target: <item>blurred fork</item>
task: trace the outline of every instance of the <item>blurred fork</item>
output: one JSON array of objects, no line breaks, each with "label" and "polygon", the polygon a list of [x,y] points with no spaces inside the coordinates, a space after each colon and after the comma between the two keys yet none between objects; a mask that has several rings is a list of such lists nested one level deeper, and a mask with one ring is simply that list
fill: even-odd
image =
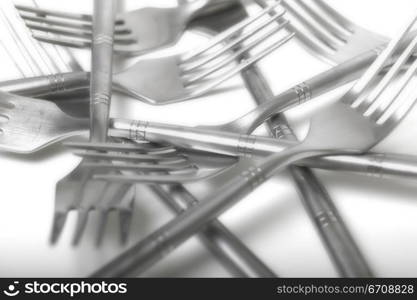
[{"label": "blurred fork", "polygon": [[[344,62],[371,49],[376,48],[386,43],[388,39],[381,35],[363,28],[346,18],[322,0],[283,0],[282,4],[288,11],[288,18],[291,22],[287,27],[290,32],[296,33],[296,39],[312,53],[329,63],[336,64]],[[262,7],[267,6],[268,0],[253,0]]]},{"label": "blurred fork", "polygon": [[[211,91],[216,87],[236,75],[241,71],[256,63],[287,42],[292,38],[293,34],[280,35],[281,31],[289,24],[284,20],[281,25],[276,25],[274,21],[284,16],[285,10],[281,9],[273,18],[264,16],[279,6],[279,2],[267,7],[258,14],[242,21],[214,37],[202,48],[184,54],[152,59],[142,59],[126,69],[113,75],[113,86],[117,90],[133,97],[151,104],[159,105],[188,100],[202,95]],[[258,48],[262,48],[249,59],[234,63],[250,51]],[[84,86],[89,85],[84,76],[80,78],[73,76],[72,78],[80,83],[84,82]],[[263,46],[267,41],[272,40],[272,36],[278,36],[271,45]],[[229,52],[237,47],[241,48],[232,54]]]},{"label": "blurred fork", "polygon": [[[214,13],[236,4],[236,0],[195,0],[193,1],[180,1],[179,6],[168,8],[148,7],[139,9],[124,13],[118,14],[115,24],[115,41],[114,51],[118,54],[130,56],[139,55],[171,45],[178,40],[185,29],[187,24],[198,15],[204,13]],[[87,48],[91,47],[92,26],[92,19],[91,15],[69,13],[42,9],[18,5],[16,7],[19,11],[26,24],[33,32],[33,36],[40,41],[71,47],[80,48]],[[47,33],[54,35],[45,35]]]},{"label": "blurred fork", "polygon": [[[211,196],[168,223],[117,257],[91,276],[96,277],[115,277],[126,276],[132,271],[144,271],[204,227],[209,222],[231,207],[269,178],[290,164],[304,158],[336,154],[355,153],[361,153],[368,150],[387,136],[412,108],[417,100],[417,93],[411,89],[409,84],[417,70],[417,60],[415,60],[394,87],[392,95],[387,95],[386,91],[387,87],[392,85],[393,80],[399,73],[401,68],[412,55],[417,45],[417,37],[414,38],[382,79],[378,80],[378,74],[392,57],[405,35],[417,21],[415,15],[411,22],[395,37],[372,65],[348,92],[336,103],[326,108],[312,118],[308,135],[302,142],[280,153],[272,155],[258,164],[254,164],[245,170],[238,176],[227,182]],[[376,87],[370,88],[375,83]]]}]

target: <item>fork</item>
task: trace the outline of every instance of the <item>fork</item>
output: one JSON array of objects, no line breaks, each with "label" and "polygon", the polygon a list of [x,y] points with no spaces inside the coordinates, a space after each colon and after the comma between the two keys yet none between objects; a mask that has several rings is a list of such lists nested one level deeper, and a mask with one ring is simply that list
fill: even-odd
[{"label": "fork", "polygon": [[[168,8],[148,7],[139,9],[124,13],[118,14],[115,23],[115,41],[114,49],[115,53],[127,56],[134,56],[144,54],[171,45],[177,41],[185,30],[188,23],[200,14],[214,13],[236,4],[236,0],[195,0],[193,1],[180,1],[179,6]],[[67,13],[17,5],[17,8],[29,28],[33,30],[33,36],[40,41],[71,47],[80,48],[87,48],[91,47],[92,26],[92,19],[91,15]],[[45,35],[45,33],[51,33],[55,35]]]},{"label": "fork", "polygon": [[[312,0],[308,1],[304,0],[283,0],[282,4],[287,10],[289,14],[288,18],[291,22],[287,27],[290,32],[296,33],[296,38],[306,49],[330,64],[336,64],[344,62],[371,49],[376,48],[386,43],[388,39],[381,35],[363,28],[346,18],[322,0]],[[267,0],[254,0],[259,6],[263,7],[267,6]]]},{"label": "fork", "polygon": [[[88,166],[96,170],[118,170],[131,173],[172,173],[191,174],[196,170],[195,161],[198,160],[201,164],[201,156],[195,153],[182,153],[171,147],[166,147],[151,152],[151,144],[140,144],[140,147],[132,145],[85,143],[66,143],[67,147],[80,149],[73,153],[84,158],[98,159],[102,161],[89,163]],[[208,249],[233,274],[240,277],[277,277],[259,258],[219,221],[213,221],[199,236]],[[149,187],[171,210],[180,215],[185,208],[194,206],[198,201],[183,185],[160,186],[151,184]],[[210,162],[215,162],[219,167],[235,162],[229,158],[217,157],[209,158]],[[140,154],[134,154],[133,149],[144,152]]]},{"label": "fork", "polygon": [[[183,54],[151,59],[142,59],[126,69],[113,75],[113,85],[115,89],[128,95],[151,104],[159,105],[189,100],[207,93],[219,85],[238,74],[244,69],[256,63],[292,39],[293,34],[287,34],[282,37],[279,33],[287,26],[288,22],[284,21],[278,26],[274,21],[284,16],[285,10],[281,9],[271,18],[265,16],[281,4],[277,2],[267,7],[255,16],[246,19],[226,30],[210,40],[204,47]],[[258,48],[262,48],[249,59],[239,61],[236,65],[234,62],[250,51]],[[79,82],[84,82],[84,86],[89,85],[85,78],[72,77]],[[265,42],[271,40],[276,35],[276,40],[270,45],[263,47]],[[240,46],[241,48],[236,53],[229,54],[230,50]]]},{"label": "fork", "polygon": [[[143,240],[133,246],[92,275],[94,277],[124,276],[133,271],[144,270],[152,265],[168,252],[173,249],[201,229],[205,224],[225,211],[272,176],[290,164],[298,160],[310,157],[335,154],[356,153],[362,153],[368,150],[388,135],[410,110],[417,99],[416,93],[409,97],[402,97],[411,79],[417,70],[417,59],[413,62],[406,72],[399,80],[394,90],[393,96],[388,96],[384,92],[392,83],[393,78],[397,76],[402,66],[412,54],[417,44],[417,37],[414,38],[382,79],[378,80],[377,76],[397,49],[401,41],[417,20],[414,16],[412,21],[392,40],[371,66],[347,93],[336,103],[328,107],[312,118],[308,135],[302,142],[280,153],[272,155],[258,164],[254,164],[238,176],[226,183],[211,196],[180,216],[169,222]],[[386,100],[381,103],[381,97],[384,93]],[[375,88],[370,89],[373,83],[377,84]]]},{"label": "fork", "polygon": [[[74,246],[78,244],[84,232],[90,210],[96,209],[99,213],[101,222],[105,221],[108,212],[106,208],[118,208],[120,215],[122,241],[126,241],[127,234],[130,221],[133,202],[133,197],[129,197],[124,201],[117,202],[131,190],[132,186],[124,184],[102,184],[91,180],[92,169],[85,166],[87,161],[83,160],[76,169],[56,184],[55,210],[51,238],[52,243],[56,242],[65,224],[68,212],[73,209],[77,209],[78,217],[73,242]],[[114,19],[115,0],[95,0],[94,5],[92,63],[90,102],[90,141],[94,143],[101,143],[107,141],[109,110],[111,95]]]}]

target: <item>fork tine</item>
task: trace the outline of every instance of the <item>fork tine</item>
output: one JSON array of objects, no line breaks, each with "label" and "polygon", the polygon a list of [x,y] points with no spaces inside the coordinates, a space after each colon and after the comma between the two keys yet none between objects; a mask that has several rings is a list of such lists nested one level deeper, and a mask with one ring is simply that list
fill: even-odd
[{"label": "fork tine", "polygon": [[[299,40],[310,49],[312,49],[314,53],[328,53],[330,56],[333,52],[333,50],[329,48],[325,45],[320,42],[316,39],[312,38],[310,34],[306,33],[305,30],[300,29],[298,25],[296,24],[291,24],[291,23],[287,25],[288,27],[288,31],[291,32],[295,32],[297,35],[297,39]],[[267,4],[265,0],[253,0],[262,8],[266,8]]]},{"label": "fork tine", "polygon": [[295,33],[291,33],[276,42],[259,53],[250,58],[246,60],[242,60],[239,65],[231,69],[227,72],[203,85],[202,84],[199,88],[195,88],[192,94],[198,95],[202,93],[206,92],[221,84],[227,80],[241,72],[243,70],[247,68],[261,60],[268,55],[289,41],[294,37]]},{"label": "fork tine", "polygon": [[[391,40],[385,49],[377,58],[373,64],[367,69],[363,75],[355,84],[348,93],[345,94],[342,101],[354,107],[359,107],[366,98],[366,94],[365,92],[377,78],[377,76],[382,70],[389,62],[394,53],[397,51],[401,41],[414,25],[417,20],[417,16],[413,16],[412,22],[408,23],[405,27],[396,37]],[[359,97],[356,95],[360,95]]]},{"label": "fork tine", "polygon": [[82,39],[83,38],[87,38],[91,39],[92,35],[92,31],[87,29],[79,28],[65,28],[42,24],[29,21],[28,21],[24,23],[26,24],[26,26],[32,30],[39,31],[39,32],[56,34],[62,36],[70,37],[74,37]]},{"label": "fork tine", "polygon": [[210,68],[207,69],[203,72],[199,74],[196,74],[186,79],[186,85],[194,84],[198,81],[205,78],[210,75],[219,70],[225,67],[235,60],[239,58],[245,53],[256,47],[260,43],[279,31],[286,27],[289,21],[285,21],[284,23],[277,27],[269,31],[264,35],[259,37],[247,45],[237,51],[235,51],[233,55],[226,57],[226,58]]},{"label": "fork tine", "polygon": [[[69,37],[74,37],[78,39],[92,39],[92,30],[65,28],[48,25],[43,24],[35,23],[28,21],[25,25],[32,30],[44,33],[48,33],[55,34],[60,36]],[[125,34],[117,34],[115,36],[114,43],[119,44],[127,44],[136,42],[129,35]]]},{"label": "fork tine", "polygon": [[113,182],[124,183],[129,183],[152,184],[167,184],[190,183],[194,182],[211,177],[217,173],[209,170],[209,172],[200,174],[195,174],[195,172],[180,174],[171,173],[169,174],[164,173],[162,174],[147,174],[143,175],[139,174],[131,175],[132,174],[112,175],[95,175],[92,177],[96,180],[100,180]]},{"label": "fork tine", "polygon": [[60,37],[42,34],[33,33],[32,36],[39,41],[43,42],[57,45],[65,47],[80,48],[87,48],[91,47],[91,40],[80,40]]},{"label": "fork tine", "polygon": [[[120,234],[121,242],[122,244],[126,244],[128,240],[130,229],[132,223],[133,217],[133,208],[130,210],[120,210],[119,213]],[[132,204],[133,206],[133,202],[132,200]]]},{"label": "fork tine", "polygon": [[203,47],[194,51],[192,51],[182,56],[181,59],[183,61],[189,60],[209,50],[240,32],[242,29],[253,23],[276,8],[277,6],[281,4],[280,0],[273,4],[268,6],[264,9],[258,14],[239,23],[220,34],[210,40],[210,42]]},{"label": "fork tine", "polygon": [[72,242],[72,245],[75,246],[79,245],[80,242],[85,230],[88,220],[89,210],[83,209],[79,209],[77,219],[76,226]]},{"label": "fork tine", "polygon": [[182,70],[185,72],[189,72],[194,70],[214,60],[223,54],[230,50],[234,48],[239,44],[245,41],[250,38],[256,33],[260,31],[272,23],[277,19],[281,17],[286,13],[284,11],[275,15],[271,18],[254,28],[248,31],[241,35],[237,38],[232,40],[226,45],[217,51],[198,60],[193,60],[188,66],[186,65],[184,66],[184,61],[182,64]]},{"label": "fork tine", "polygon": [[[415,99],[411,98],[407,101],[400,102],[401,100],[400,96],[405,88],[411,80],[415,75],[417,71],[417,60],[415,60],[409,68],[406,73],[401,80],[397,87],[393,97],[388,106],[384,109],[380,108],[375,111],[370,117],[379,123],[384,121],[392,114],[396,112],[395,119],[402,119],[407,111],[409,110],[415,101]],[[402,107],[403,113],[399,112]],[[398,104],[397,108],[394,107]],[[408,107],[404,106],[408,105]]]},{"label": "fork tine", "polygon": [[121,244],[126,244],[128,240],[131,224],[132,224],[134,207],[135,203],[135,199],[137,194],[136,186],[134,184],[128,193],[125,194],[122,200],[117,207],[118,207],[119,221]]},{"label": "fork tine", "polygon": [[64,212],[57,211],[56,210],[53,218],[52,233],[51,231],[50,242],[52,244],[56,244],[61,234],[66,222],[67,218],[68,212]]},{"label": "fork tine", "polygon": [[[378,100],[382,93],[390,86],[392,81],[398,74],[402,69],[416,49],[417,43],[417,35],[409,45],[400,56],[379,83],[365,99],[358,108],[360,112],[361,111],[367,114],[374,109],[380,105]],[[412,72],[409,79],[405,82],[399,90],[397,95],[393,99],[397,98],[403,89],[407,84],[413,75],[414,73]],[[409,71],[406,73],[409,74]]]},{"label": "fork tine", "polygon": [[84,21],[92,22],[92,16],[90,15],[84,14],[70,13],[66,13],[57,11],[42,9],[37,8],[28,6],[20,5],[15,5],[16,9],[20,11],[37,14],[38,15],[56,17],[73,20]]}]

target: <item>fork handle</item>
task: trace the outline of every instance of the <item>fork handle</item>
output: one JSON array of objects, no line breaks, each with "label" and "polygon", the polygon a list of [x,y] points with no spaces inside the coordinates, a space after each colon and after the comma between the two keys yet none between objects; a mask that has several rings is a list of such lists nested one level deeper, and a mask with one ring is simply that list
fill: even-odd
[{"label": "fork handle", "polygon": [[70,72],[68,73],[62,73],[42,76],[5,81],[0,83],[0,90],[10,93],[14,93],[20,95],[33,97],[50,96],[71,90],[89,87],[90,81],[90,75],[86,72]]},{"label": "fork handle", "polygon": [[114,32],[115,10],[116,4],[115,0],[94,0],[93,28],[92,51],[91,83],[90,88],[90,140],[93,142],[105,142],[107,139],[109,110],[112,92],[112,74],[113,54]]}]

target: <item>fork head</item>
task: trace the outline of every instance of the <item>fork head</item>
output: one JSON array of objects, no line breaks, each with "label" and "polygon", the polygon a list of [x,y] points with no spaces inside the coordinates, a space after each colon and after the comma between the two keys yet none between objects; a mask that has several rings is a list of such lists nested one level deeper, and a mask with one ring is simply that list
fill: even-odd
[{"label": "fork head", "polygon": [[[387,38],[363,28],[350,21],[322,0],[283,0],[282,5],[288,10],[290,22],[289,30],[297,33],[296,37],[301,44],[314,54],[332,64],[336,64],[341,63],[367,51],[377,48],[387,42]],[[262,7],[266,6],[266,0],[254,0]]]},{"label": "fork head", "polygon": [[[250,66],[256,63],[293,38],[293,34],[284,34],[283,30],[289,24],[284,19],[285,10],[281,8],[272,17],[266,16],[279,6],[279,2],[267,7],[258,14],[246,19],[211,39],[204,47],[185,54],[162,58],[142,60],[122,72],[115,74],[114,79],[115,86],[118,90],[152,104],[164,104],[188,100],[203,95]],[[257,53],[252,54],[250,58],[242,59],[251,51],[256,49]],[[277,19],[281,20],[280,24],[275,23]]]},{"label": "fork head", "polygon": [[55,142],[74,136],[83,134],[87,132],[89,124],[87,119],[80,119],[74,118],[64,113],[53,103],[48,101],[29,98],[6,93],[0,91],[0,116],[2,116],[0,124],[0,150],[18,153],[29,153],[37,151]]},{"label": "fork head", "polygon": [[[120,54],[127,56],[135,56],[144,54],[174,44],[185,30],[187,24],[199,10],[208,8],[210,1],[206,0],[197,0],[189,2],[182,2],[179,6],[162,8],[158,7],[147,7],[119,14],[116,21],[115,29],[114,52]],[[35,38],[42,41],[59,45],[78,48],[87,48],[91,47],[92,26],[92,19],[91,15],[66,13],[18,5],[16,7],[19,11],[26,24],[32,31]],[[226,1],[210,9],[215,11],[222,10],[229,6],[234,5],[233,1]]]}]

